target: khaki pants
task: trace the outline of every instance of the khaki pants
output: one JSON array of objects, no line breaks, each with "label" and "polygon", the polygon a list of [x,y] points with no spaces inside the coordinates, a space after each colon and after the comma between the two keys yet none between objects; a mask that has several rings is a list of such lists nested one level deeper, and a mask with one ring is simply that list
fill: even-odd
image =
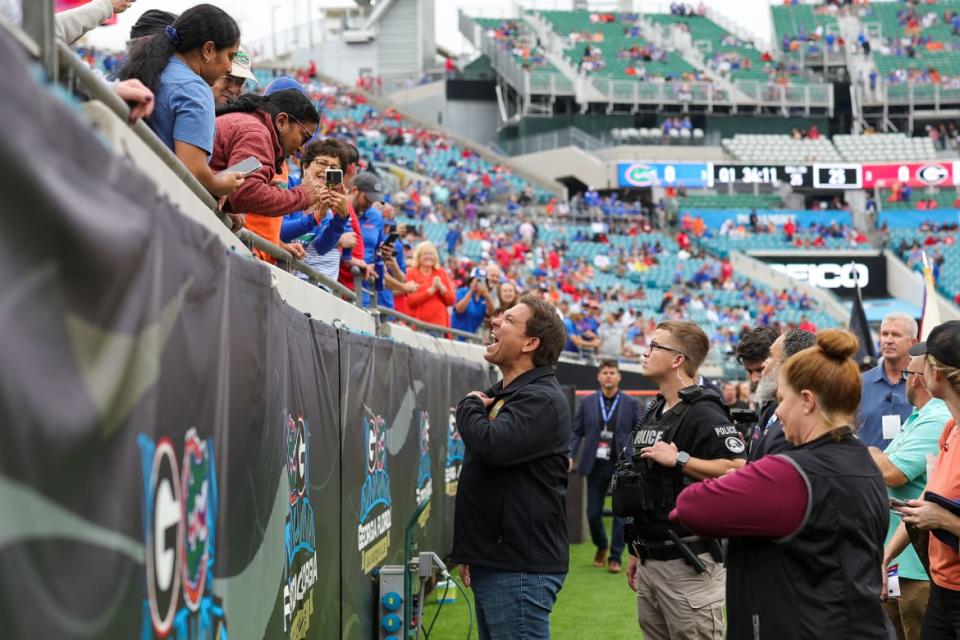
[{"label": "khaki pants", "polygon": [[646,640],[724,640],[723,608],[725,593],[725,570],[721,564],[716,563],[707,552],[699,556],[708,570],[700,575],[682,559],[663,561],[650,560],[637,566],[637,606],[638,620]]},{"label": "khaki pants", "polygon": [[901,598],[894,600],[888,600],[883,604],[885,612],[893,624],[898,640],[919,640],[924,616],[930,591],[930,581],[900,578],[899,582],[901,593]]}]

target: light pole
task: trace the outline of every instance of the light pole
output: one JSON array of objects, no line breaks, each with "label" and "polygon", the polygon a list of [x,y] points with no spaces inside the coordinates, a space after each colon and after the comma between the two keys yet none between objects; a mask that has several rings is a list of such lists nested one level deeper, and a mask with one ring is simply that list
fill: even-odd
[{"label": "light pole", "polygon": [[276,11],[280,6],[275,3],[271,5],[271,16],[270,18],[271,24],[273,56],[275,58],[279,57],[277,41],[276,15]]}]

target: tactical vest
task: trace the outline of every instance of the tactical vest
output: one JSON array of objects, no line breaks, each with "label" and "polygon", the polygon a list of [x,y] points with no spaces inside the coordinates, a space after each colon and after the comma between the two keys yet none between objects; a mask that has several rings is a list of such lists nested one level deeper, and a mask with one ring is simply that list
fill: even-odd
[{"label": "tactical vest", "polygon": [[[640,457],[642,448],[651,446],[659,440],[674,442],[678,433],[688,428],[689,420],[694,414],[688,410],[695,404],[704,401],[712,401],[727,410],[718,395],[704,391],[701,387],[688,387],[681,392],[681,400],[670,409],[661,412],[665,404],[665,398],[661,395],[649,406],[632,432],[633,454],[629,463],[622,458],[618,463],[613,483],[613,510],[619,517],[629,517],[633,519],[631,531],[635,538],[654,541],[667,539],[667,530],[672,529],[683,535],[688,534],[680,526],[669,522],[669,513],[675,506],[677,497],[688,482],[680,467],[666,468],[652,461]],[[697,452],[688,452],[695,456]]]}]

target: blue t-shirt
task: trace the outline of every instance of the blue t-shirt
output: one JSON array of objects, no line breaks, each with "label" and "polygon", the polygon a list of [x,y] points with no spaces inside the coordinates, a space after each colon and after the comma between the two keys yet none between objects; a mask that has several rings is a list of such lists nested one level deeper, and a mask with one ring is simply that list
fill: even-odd
[{"label": "blue t-shirt", "polygon": [[384,238],[384,225],[382,213],[375,208],[372,207],[357,216],[364,245],[364,261],[368,264],[374,264],[377,260],[377,251]]},{"label": "blue t-shirt", "polygon": [[205,151],[208,157],[212,154],[216,123],[215,102],[211,87],[174,54],[162,73],[156,94],[154,111],[148,123],[151,128],[168,148],[175,152],[175,140],[188,143]]},{"label": "blue t-shirt", "polygon": [[[482,297],[471,296],[466,308],[463,313],[460,313],[454,308],[452,312],[451,325],[452,328],[471,333],[476,332],[481,326],[486,315],[486,300]],[[462,287],[457,290],[455,297],[458,302],[469,292],[469,287]]]},{"label": "blue t-shirt", "polygon": [[575,343],[570,339],[574,336],[579,336],[580,333],[572,319],[567,317],[562,320],[566,331],[567,339],[566,343],[564,347],[564,351],[579,353],[579,349]]}]

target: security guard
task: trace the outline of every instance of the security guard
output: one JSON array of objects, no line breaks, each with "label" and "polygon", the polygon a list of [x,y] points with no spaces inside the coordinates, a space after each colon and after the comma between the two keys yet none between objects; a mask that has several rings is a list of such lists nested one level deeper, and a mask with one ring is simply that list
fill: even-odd
[{"label": "security guard", "polygon": [[695,639],[722,640],[725,577],[719,540],[696,537],[668,520],[679,492],[689,483],[722,475],[745,464],[745,444],[731,421],[721,397],[716,392],[694,384],[710,346],[706,335],[695,323],[683,321],[660,322],[643,356],[643,374],[658,385],[660,393],[634,429],[634,451],[631,469],[622,464],[615,479],[615,509],[633,518],[626,535],[631,554],[627,572],[628,583],[637,593],[638,620],[646,640]]}]

